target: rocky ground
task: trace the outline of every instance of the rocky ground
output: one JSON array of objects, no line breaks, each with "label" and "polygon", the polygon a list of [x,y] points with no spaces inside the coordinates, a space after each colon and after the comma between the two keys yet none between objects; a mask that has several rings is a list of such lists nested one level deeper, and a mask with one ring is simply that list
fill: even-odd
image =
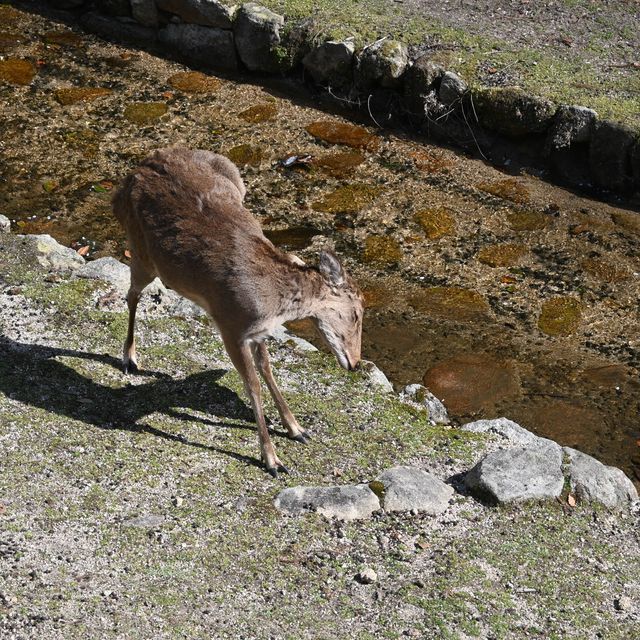
[{"label": "rocky ground", "polygon": [[[303,351],[292,342],[272,344],[276,374],[295,413],[315,437],[307,447],[286,440],[277,421],[272,423],[276,447],[294,472],[274,482],[261,468],[251,414],[240,392],[241,385],[210,325],[161,288],[145,299],[138,327],[143,373],[129,378],[119,370],[119,353],[126,322],[122,280],[109,271],[110,282],[74,277],[86,267],[73,251],[6,233],[0,236],[0,453],[3,463],[0,485],[0,635],[6,639],[141,638],[333,638],[337,637],[522,638],[632,638],[640,621],[639,503],[613,511],[564,492],[560,499],[489,507],[468,495],[460,478],[489,450],[500,454],[504,445],[494,436],[431,424],[427,411],[340,369],[329,355]],[[366,519],[343,522],[314,513],[285,517],[273,507],[280,490],[298,485],[335,486],[369,482],[396,465],[413,465],[448,483],[436,513],[375,511]]]}]

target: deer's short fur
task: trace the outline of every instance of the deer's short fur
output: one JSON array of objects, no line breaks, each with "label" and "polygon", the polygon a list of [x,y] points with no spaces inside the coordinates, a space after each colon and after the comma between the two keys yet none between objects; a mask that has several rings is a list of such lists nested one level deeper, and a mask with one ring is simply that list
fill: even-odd
[{"label": "deer's short fur", "polygon": [[242,204],[246,190],[237,168],[226,158],[207,151],[170,148],[156,152],[127,177],[113,199],[114,213],[126,231],[131,252],[131,285],[127,296],[129,323],[123,358],[125,372],[137,369],[134,335],[135,312],[142,291],[157,275],[168,286],[205,309],[217,324],[228,354],[243,380],[255,414],[263,460],[272,476],[286,469],[278,458],[269,437],[262,406],[260,384],[256,369],[260,372],[273,398],[290,437],[305,443],[307,437],[288,407],[272,376],[265,339],[276,326],[287,321],[311,316],[343,368],[354,369],[360,360],[363,307],[361,292],[332,252],[321,252],[318,268],[305,265],[297,256],[281,252],[263,235],[260,225]]}]

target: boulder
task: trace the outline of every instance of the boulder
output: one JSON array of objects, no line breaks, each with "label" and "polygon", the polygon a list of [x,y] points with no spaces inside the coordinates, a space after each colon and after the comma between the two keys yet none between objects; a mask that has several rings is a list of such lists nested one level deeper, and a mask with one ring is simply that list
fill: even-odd
[{"label": "boulder", "polygon": [[78,277],[82,278],[103,280],[112,284],[119,290],[125,292],[128,290],[130,282],[130,270],[128,266],[120,262],[113,257],[104,257],[93,261],[87,262],[78,269],[75,274]]},{"label": "boulder", "polygon": [[354,42],[348,41],[337,41],[331,40],[323,43],[309,52],[303,59],[303,67],[309,72],[316,83],[337,86],[346,86],[350,84],[352,77],[352,70],[355,48]]},{"label": "boulder", "polygon": [[547,444],[542,440],[531,447],[514,447],[490,453],[473,468],[469,471],[464,480],[466,488],[479,499],[495,504],[528,500],[557,498],[563,490],[564,478],[562,471],[562,448],[554,443]]},{"label": "boulder", "polygon": [[547,146],[551,149],[556,150],[570,147],[574,143],[588,142],[591,137],[591,133],[597,119],[597,112],[586,107],[561,105],[558,109],[548,136]]},{"label": "boulder", "polygon": [[637,137],[633,130],[621,124],[608,121],[596,123],[589,147],[589,161],[592,178],[596,186],[612,190],[623,191],[631,188],[632,181],[630,156],[632,148],[637,142]]},{"label": "boulder", "polygon": [[476,433],[485,433],[499,436],[505,444],[526,447],[531,447],[541,443],[554,444],[553,441],[539,437],[516,423],[506,418],[505,417],[487,420],[479,420],[465,424],[460,427],[461,430]]},{"label": "boulder", "polygon": [[169,24],[159,32],[159,39],[164,45],[190,60],[214,68],[232,71],[237,69],[238,63],[233,41],[233,33],[227,30],[199,25],[183,24]]},{"label": "boulder", "polygon": [[234,25],[235,42],[240,59],[249,70],[255,71],[278,72],[281,67],[278,52],[278,48],[281,42],[280,31],[284,24],[283,17],[256,3],[248,3],[242,5],[237,13]]},{"label": "boulder", "polygon": [[551,124],[556,111],[554,103],[548,100],[528,95],[520,89],[511,87],[500,88],[482,89],[475,92],[473,96],[475,109],[480,124],[488,129],[492,130],[510,137],[520,137],[528,134],[541,133],[547,130]]},{"label": "boulder", "polygon": [[393,393],[394,389],[391,383],[386,376],[373,362],[365,360],[360,360],[360,370],[365,380],[378,391],[385,393]]},{"label": "boulder", "polygon": [[433,62],[428,54],[418,58],[406,71],[403,76],[403,92],[408,110],[420,116],[425,116],[425,102],[429,94],[437,92],[441,80],[445,72],[441,66]]},{"label": "boulder", "polygon": [[186,23],[215,27],[226,29],[231,29],[234,15],[234,7],[227,6],[218,0],[155,0],[159,9],[177,15]]},{"label": "boulder", "polygon": [[274,339],[276,342],[283,343],[291,342],[303,351],[311,352],[315,352],[319,350],[314,345],[291,332],[281,325],[280,325],[271,331],[270,337]]},{"label": "boulder", "polygon": [[622,507],[628,505],[632,501],[638,500],[638,494],[633,484],[620,469],[604,465],[594,458],[575,449],[564,447],[563,451],[567,461],[565,471],[569,478],[571,489],[580,499],[600,502],[610,508]]},{"label": "boulder", "polygon": [[431,424],[449,424],[450,420],[446,409],[442,402],[424,386],[419,384],[412,384],[405,387],[401,393],[401,397],[405,398],[422,405],[428,410],[429,416],[429,420]]},{"label": "boulder", "polygon": [[400,84],[400,79],[406,68],[409,61],[407,44],[394,40],[381,40],[363,49],[357,59],[355,71],[355,81],[358,88],[367,91],[377,85],[387,88],[394,88]]},{"label": "boulder", "polygon": [[143,44],[149,45],[157,42],[157,32],[155,28],[145,26],[131,22],[126,22],[93,12],[83,13],[79,21],[83,28],[104,38],[110,40],[138,45]]},{"label": "boulder", "polygon": [[4,233],[9,232],[11,227],[11,223],[9,219],[5,216],[0,214],[0,233]]},{"label": "boulder", "polygon": [[433,515],[443,512],[448,506],[454,492],[452,488],[431,474],[421,469],[407,466],[399,466],[387,470],[380,474],[373,484],[381,489],[383,510],[390,512],[415,510]]},{"label": "boulder", "polygon": [[442,77],[440,84],[438,95],[440,102],[448,106],[456,102],[460,101],[468,89],[468,86],[460,76],[453,72],[447,70]]},{"label": "boulder", "polygon": [[49,235],[25,235],[19,236],[26,243],[30,243],[39,264],[46,268],[56,271],[65,271],[77,269],[85,264],[85,260],[74,250],[59,244],[56,240]]},{"label": "boulder", "polygon": [[144,26],[149,27],[157,27],[159,24],[159,19],[158,12],[155,0],[130,0],[132,16],[135,20]]},{"label": "boulder", "polygon": [[306,487],[300,486],[285,489],[279,493],[274,502],[276,508],[287,515],[298,515],[310,511],[315,511],[327,517],[332,517],[343,520],[365,519],[381,507],[378,498],[368,485],[357,485],[336,486],[328,487]]}]

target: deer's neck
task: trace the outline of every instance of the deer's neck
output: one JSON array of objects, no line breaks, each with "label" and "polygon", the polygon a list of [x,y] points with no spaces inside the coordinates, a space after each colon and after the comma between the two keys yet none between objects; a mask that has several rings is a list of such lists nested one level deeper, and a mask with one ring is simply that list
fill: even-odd
[{"label": "deer's neck", "polygon": [[277,293],[277,315],[282,318],[283,322],[315,316],[319,307],[325,303],[330,294],[330,290],[322,277],[316,270],[290,264],[280,283],[279,291]]}]

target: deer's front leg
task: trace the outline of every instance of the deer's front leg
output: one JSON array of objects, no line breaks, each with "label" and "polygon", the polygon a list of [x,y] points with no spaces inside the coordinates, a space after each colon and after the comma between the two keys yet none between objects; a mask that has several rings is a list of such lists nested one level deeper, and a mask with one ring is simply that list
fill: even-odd
[{"label": "deer's front leg", "polygon": [[302,429],[294,415],[292,413],[280,391],[274,378],[272,372],[270,365],[268,350],[265,342],[252,343],[251,347],[255,363],[271,394],[275,403],[283,424],[287,429],[289,437],[299,442],[307,443],[309,434]]},{"label": "deer's front leg", "polygon": [[223,337],[227,351],[233,363],[243,380],[246,392],[250,399],[256,420],[261,451],[262,459],[266,466],[267,470],[275,479],[278,475],[278,471],[288,473],[288,469],[281,463],[276,454],[268,432],[262,405],[260,383],[253,361],[250,347],[245,343],[239,344],[233,341],[228,341]]}]

